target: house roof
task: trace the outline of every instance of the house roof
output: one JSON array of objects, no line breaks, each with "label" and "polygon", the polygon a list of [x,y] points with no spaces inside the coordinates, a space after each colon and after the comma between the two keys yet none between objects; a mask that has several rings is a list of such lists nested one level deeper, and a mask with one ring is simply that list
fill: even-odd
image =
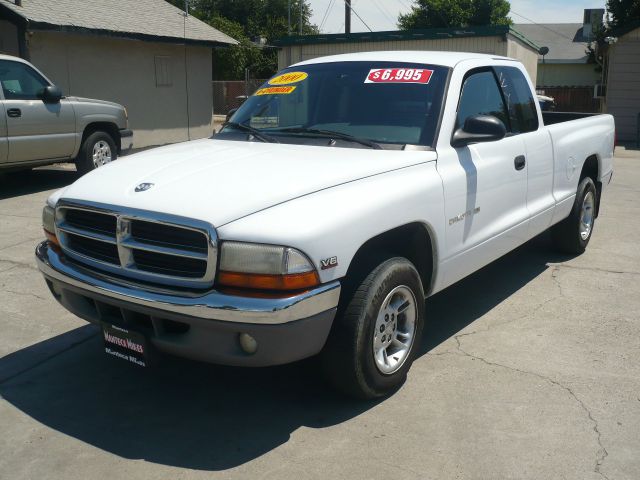
[{"label": "house roof", "polygon": [[178,43],[186,43],[216,46],[238,44],[234,39],[190,15],[185,18],[183,11],[163,0],[55,0],[22,0],[22,6],[16,6],[14,0],[0,0],[0,17],[4,13],[11,21],[23,23],[29,30],[40,30],[72,32]]},{"label": "house roof", "polygon": [[436,28],[393,31],[364,32],[345,34],[327,34],[296,36],[289,36],[277,40],[272,43],[281,47],[286,46],[310,44],[344,43],[365,42],[434,39],[470,37],[478,37],[497,36],[511,34],[530,47],[537,51],[540,47],[529,38],[509,26],[498,25],[496,26],[472,26],[461,28]]},{"label": "house roof", "polygon": [[587,63],[587,54],[586,52],[589,41],[583,36],[582,31],[583,25],[579,23],[571,23],[559,24],[515,24],[514,28],[532,41],[541,46],[545,46],[549,48],[549,52],[545,57],[545,63]]}]

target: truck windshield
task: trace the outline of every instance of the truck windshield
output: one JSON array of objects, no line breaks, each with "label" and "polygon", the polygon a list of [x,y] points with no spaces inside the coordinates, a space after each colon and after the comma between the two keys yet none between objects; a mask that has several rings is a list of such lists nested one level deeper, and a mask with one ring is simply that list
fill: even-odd
[{"label": "truck windshield", "polygon": [[314,143],[318,138],[334,140],[331,145],[367,148],[391,148],[406,145],[433,146],[442,107],[448,67],[411,63],[358,61],[313,64],[293,67],[283,70],[266,82],[239,108],[216,138],[255,138],[262,141],[293,143]]}]

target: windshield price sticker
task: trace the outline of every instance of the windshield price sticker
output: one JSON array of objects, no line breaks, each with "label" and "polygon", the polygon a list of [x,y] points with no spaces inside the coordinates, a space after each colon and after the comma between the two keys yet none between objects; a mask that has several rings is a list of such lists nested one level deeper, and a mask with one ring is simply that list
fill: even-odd
[{"label": "windshield price sticker", "polygon": [[283,85],[297,83],[305,80],[309,75],[305,72],[289,72],[277,76],[269,80],[268,83],[271,85]]},{"label": "windshield price sticker", "polygon": [[405,83],[428,84],[433,73],[434,70],[409,68],[389,68],[385,69],[371,69],[364,83]]},{"label": "windshield price sticker", "polygon": [[262,88],[256,91],[254,95],[264,95],[285,94],[289,94],[293,92],[296,88],[296,86],[280,86],[278,87],[270,87]]}]

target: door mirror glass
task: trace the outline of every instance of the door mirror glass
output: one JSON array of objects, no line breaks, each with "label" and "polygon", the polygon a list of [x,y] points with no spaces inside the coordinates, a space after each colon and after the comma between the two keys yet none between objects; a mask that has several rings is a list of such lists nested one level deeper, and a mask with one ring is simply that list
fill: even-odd
[{"label": "door mirror glass", "polygon": [[62,96],[62,92],[60,88],[54,85],[51,85],[44,87],[40,95],[40,96],[45,103],[57,103],[61,100]]},{"label": "door mirror glass", "polygon": [[499,119],[492,115],[474,115],[466,118],[463,128],[458,128],[454,133],[452,140],[452,146],[456,147],[462,147],[474,143],[498,141],[506,136],[506,129],[504,123]]}]

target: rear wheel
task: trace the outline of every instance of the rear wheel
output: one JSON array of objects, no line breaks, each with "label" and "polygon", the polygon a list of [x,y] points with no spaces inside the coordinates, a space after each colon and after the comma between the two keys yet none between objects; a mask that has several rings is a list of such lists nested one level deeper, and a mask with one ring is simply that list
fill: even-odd
[{"label": "rear wheel", "polygon": [[424,295],[420,276],[411,262],[404,258],[396,257],[383,262],[372,270],[343,300],[326,346],[322,353],[322,362],[327,379],[338,389],[350,395],[361,398],[373,398],[385,395],[402,385],[418,349],[424,323]]},{"label": "rear wheel", "polygon": [[78,156],[76,159],[76,167],[79,173],[84,174],[109,163],[117,159],[117,151],[115,143],[112,137],[107,133],[103,131],[96,131],[89,135],[84,141],[82,145]]},{"label": "rear wheel", "polygon": [[596,202],[596,188],[593,180],[589,177],[585,177],[579,184],[576,197],[570,215],[561,222],[553,226],[551,230],[552,240],[557,249],[563,252],[573,254],[580,254],[584,252],[590,240],[593,230],[595,222]]}]

